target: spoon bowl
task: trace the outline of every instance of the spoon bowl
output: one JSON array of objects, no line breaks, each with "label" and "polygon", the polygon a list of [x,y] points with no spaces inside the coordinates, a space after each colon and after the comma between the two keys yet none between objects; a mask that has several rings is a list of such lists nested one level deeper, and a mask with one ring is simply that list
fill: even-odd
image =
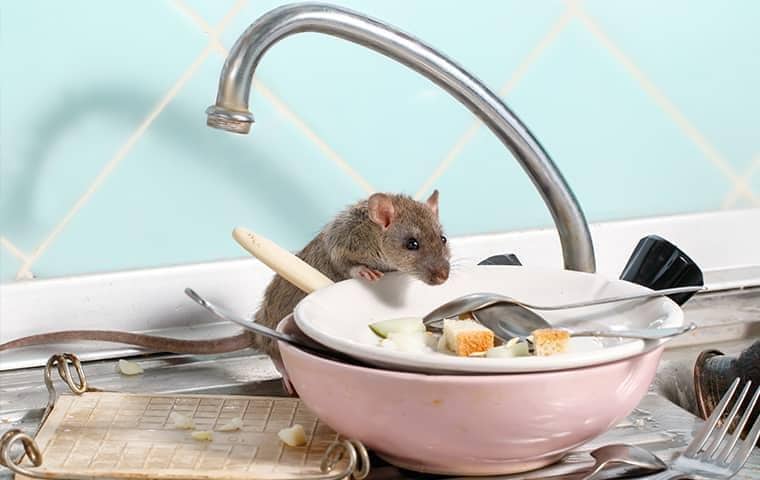
[{"label": "spoon bowl", "polygon": [[[515,338],[523,340],[535,330],[553,328],[543,317],[528,309],[516,304],[499,303],[470,313],[472,317],[481,324],[490,329],[499,340],[505,342]],[[686,333],[696,328],[696,324],[690,323],[679,327],[666,328],[614,329],[600,329],[578,330],[563,328],[573,337],[592,337],[625,338],[648,340],[659,340],[676,336]]]},{"label": "spoon bowl", "polygon": [[611,444],[598,448],[589,454],[595,459],[595,463],[591,470],[579,480],[591,480],[595,477],[610,464],[622,464],[630,467],[634,467],[647,473],[653,473],[664,470],[668,467],[660,458],[651,452],[639,446],[627,444]]}]

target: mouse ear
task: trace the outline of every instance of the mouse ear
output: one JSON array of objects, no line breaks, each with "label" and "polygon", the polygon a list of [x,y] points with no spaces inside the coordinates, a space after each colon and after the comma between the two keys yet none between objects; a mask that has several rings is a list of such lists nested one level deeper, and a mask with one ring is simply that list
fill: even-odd
[{"label": "mouse ear", "polygon": [[372,221],[380,226],[385,230],[389,227],[395,218],[395,210],[391,199],[388,195],[381,193],[375,193],[368,198],[368,211],[369,217]]},{"label": "mouse ear", "polygon": [[433,192],[430,196],[426,201],[426,204],[432,209],[434,214],[438,217],[438,205],[439,193],[437,189],[433,191]]}]

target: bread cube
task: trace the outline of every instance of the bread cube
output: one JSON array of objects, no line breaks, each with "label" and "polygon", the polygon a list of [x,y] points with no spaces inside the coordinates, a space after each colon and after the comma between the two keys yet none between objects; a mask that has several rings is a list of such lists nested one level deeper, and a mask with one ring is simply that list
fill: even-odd
[{"label": "bread cube", "polygon": [[566,330],[546,328],[548,329],[539,329],[532,332],[534,347],[534,352],[536,356],[548,356],[565,352],[570,338],[570,333]]},{"label": "bread cube", "polygon": [[445,319],[443,326],[443,334],[447,348],[459,356],[468,356],[474,353],[487,351],[494,347],[494,335],[492,331],[474,320]]}]

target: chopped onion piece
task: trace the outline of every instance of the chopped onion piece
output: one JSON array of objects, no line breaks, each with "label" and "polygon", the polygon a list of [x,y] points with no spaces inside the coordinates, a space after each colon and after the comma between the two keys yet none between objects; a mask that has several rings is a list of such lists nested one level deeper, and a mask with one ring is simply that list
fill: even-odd
[{"label": "chopped onion piece", "polygon": [[234,418],[230,419],[230,421],[223,425],[216,430],[225,432],[239,430],[243,425],[243,420],[239,416]]},{"label": "chopped onion piece", "polygon": [[137,363],[121,359],[119,359],[117,368],[119,372],[124,375],[129,375],[127,376],[142,374],[144,371],[142,367]]},{"label": "chopped onion piece", "polygon": [[286,444],[293,447],[301,446],[306,445],[307,442],[305,432],[302,426],[298,424],[291,427],[283,429],[278,432],[278,437]]},{"label": "chopped onion piece", "polygon": [[174,422],[174,426],[179,429],[193,429],[195,426],[193,419],[177,412],[172,412],[170,415],[170,419]]},{"label": "chopped onion piece", "polygon": [[196,440],[203,441],[212,441],[213,439],[213,432],[209,431],[195,431],[191,433],[191,437]]}]

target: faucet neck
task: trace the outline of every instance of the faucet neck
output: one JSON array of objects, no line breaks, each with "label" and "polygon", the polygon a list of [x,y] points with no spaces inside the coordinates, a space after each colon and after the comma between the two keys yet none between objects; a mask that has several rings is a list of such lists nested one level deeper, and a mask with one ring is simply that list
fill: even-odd
[{"label": "faucet neck", "polygon": [[595,258],[589,229],[580,206],[560,172],[539,143],[527,128],[494,93],[453,61],[417,39],[379,21],[340,7],[316,3],[302,3],[277,8],[262,16],[243,33],[232,48],[221,73],[216,104],[207,110],[209,126],[239,133],[248,133],[253,117],[248,109],[250,90],[255,69],[264,53],[279,40],[298,32],[317,32],[337,37],[365,46],[399,62],[423,75],[447,91],[481,119],[513,154],[536,186],[550,211],[559,234],[566,269],[590,272],[595,272]]}]

